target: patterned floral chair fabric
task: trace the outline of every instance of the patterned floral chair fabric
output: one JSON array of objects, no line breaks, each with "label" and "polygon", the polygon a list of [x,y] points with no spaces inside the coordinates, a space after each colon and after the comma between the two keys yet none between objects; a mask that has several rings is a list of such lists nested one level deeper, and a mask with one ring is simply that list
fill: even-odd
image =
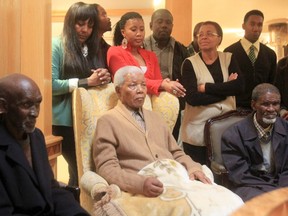
[{"label": "patterned floral chair fabric", "polygon": [[[94,172],[95,169],[92,157],[91,148],[92,150],[92,142],[96,126],[97,120],[104,112],[112,108],[117,104],[118,98],[114,88],[114,84],[111,83],[104,86],[87,89],[82,88],[78,88],[73,91],[72,101],[73,115],[73,120],[75,137],[78,172],[78,177],[79,179],[81,192],[80,197],[80,203],[87,211],[91,213],[93,208],[93,201],[91,197],[90,190],[86,188],[90,185],[86,181],[80,181],[85,172],[87,176],[92,176],[90,181],[99,183],[96,185],[107,185],[107,182],[101,177]],[[155,111],[162,115],[172,132],[172,130],[175,124],[177,118],[179,107],[178,99],[174,96],[166,92],[162,92],[159,96],[146,96],[144,107],[147,109]],[[93,176],[88,174],[92,172]]]}]

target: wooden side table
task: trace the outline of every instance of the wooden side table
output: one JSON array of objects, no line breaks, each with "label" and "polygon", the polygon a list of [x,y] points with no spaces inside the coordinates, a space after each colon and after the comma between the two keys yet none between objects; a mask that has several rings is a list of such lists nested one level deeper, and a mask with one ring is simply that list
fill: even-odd
[{"label": "wooden side table", "polygon": [[55,136],[51,135],[52,136],[47,136],[45,137],[46,145],[48,156],[49,161],[53,172],[54,174],[55,179],[57,179],[57,157],[61,155],[62,151],[62,140],[63,138],[59,136]]}]

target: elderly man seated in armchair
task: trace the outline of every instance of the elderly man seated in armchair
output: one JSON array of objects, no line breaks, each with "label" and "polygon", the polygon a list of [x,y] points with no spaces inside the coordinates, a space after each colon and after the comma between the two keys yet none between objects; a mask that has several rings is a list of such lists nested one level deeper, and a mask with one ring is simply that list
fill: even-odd
[{"label": "elderly man seated in armchair", "polygon": [[[213,180],[204,174],[201,164],[195,162],[182,151],[173,137],[171,132],[165,123],[157,113],[147,110],[142,107],[146,96],[146,87],[144,74],[140,68],[133,66],[126,66],[118,70],[114,77],[115,90],[120,100],[114,109],[108,111],[98,119],[93,146],[93,156],[97,173],[101,176],[111,185],[131,195],[129,201],[127,200],[119,215],[135,215],[135,213],[128,212],[132,209],[139,208],[142,213],[136,215],[193,215],[217,215],[227,215],[244,203],[239,197],[227,189],[213,183]],[[107,194],[106,198],[96,204],[96,210],[98,214],[105,209],[105,205],[110,201],[111,196],[116,199],[115,195]],[[152,202],[145,205],[135,201],[135,196],[144,202]],[[165,207],[168,200],[168,205],[172,207],[170,213]],[[172,200],[178,200],[182,199],[182,203],[170,202]],[[172,206],[176,204],[181,206]]]}]

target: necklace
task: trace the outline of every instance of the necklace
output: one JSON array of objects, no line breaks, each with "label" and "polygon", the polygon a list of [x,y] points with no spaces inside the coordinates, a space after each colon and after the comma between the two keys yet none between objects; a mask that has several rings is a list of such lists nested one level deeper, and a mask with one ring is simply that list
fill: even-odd
[{"label": "necklace", "polygon": [[84,45],[81,49],[83,56],[86,57],[88,56],[88,47],[85,43]]}]

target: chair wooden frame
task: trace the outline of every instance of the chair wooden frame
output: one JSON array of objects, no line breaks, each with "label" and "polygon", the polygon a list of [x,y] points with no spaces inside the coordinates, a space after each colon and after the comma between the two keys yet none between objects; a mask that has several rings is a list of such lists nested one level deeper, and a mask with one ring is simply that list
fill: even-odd
[{"label": "chair wooden frame", "polygon": [[[237,122],[241,120],[247,116],[251,112],[243,111],[232,110],[220,115],[211,118],[206,121],[204,129],[204,141],[206,145],[207,149],[207,163],[208,167],[212,170],[214,177],[214,181],[219,184],[229,188],[228,172],[224,166],[221,155],[221,137],[223,132]],[[212,128],[217,126],[219,130],[213,133]]]}]

